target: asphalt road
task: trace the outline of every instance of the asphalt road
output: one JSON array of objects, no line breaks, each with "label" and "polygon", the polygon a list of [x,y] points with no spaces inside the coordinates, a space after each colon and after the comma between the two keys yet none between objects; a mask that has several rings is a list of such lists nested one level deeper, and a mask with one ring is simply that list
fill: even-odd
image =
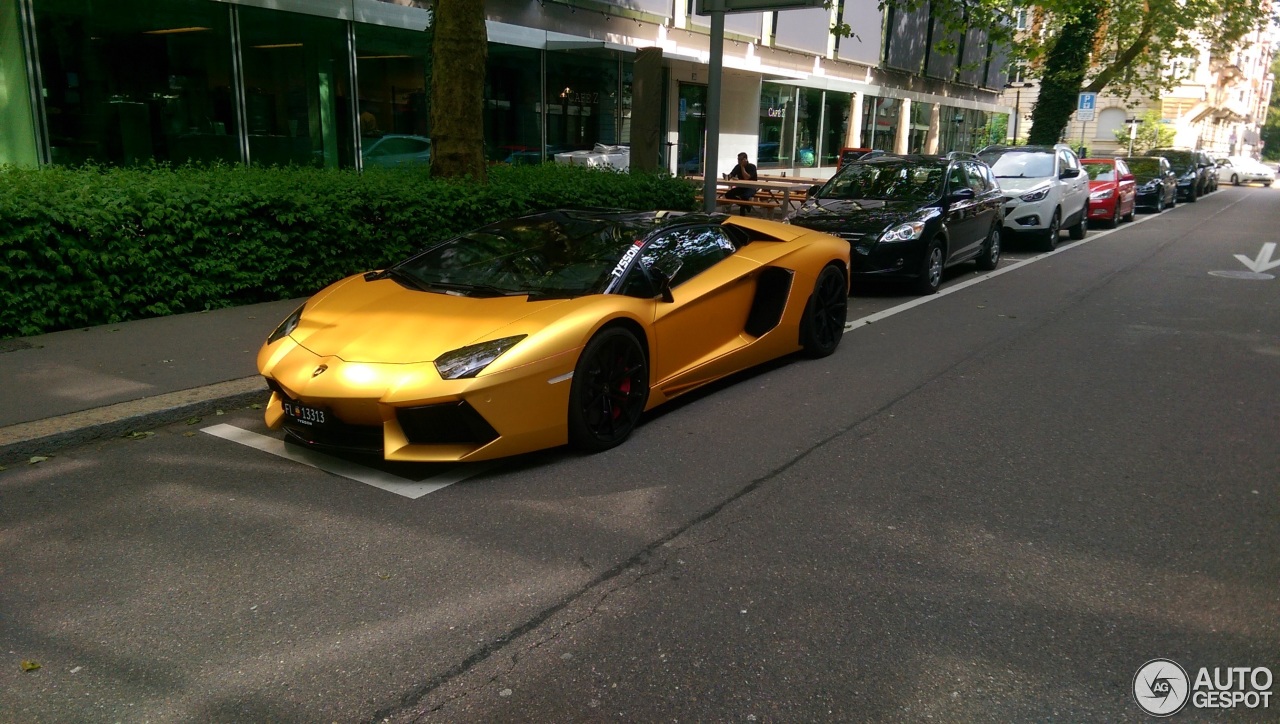
[{"label": "asphalt road", "polygon": [[[716,385],[649,416],[627,445],[592,457],[555,449],[508,462],[415,500],[202,432],[217,423],[265,434],[255,409],[65,451],[47,462],[0,471],[0,721],[720,721],[1119,721],[1144,719],[1132,696],[1133,676],[1147,660],[1165,656],[1187,668],[1280,666],[1280,281],[1216,277],[1211,271],[1244,271],[1234,253],[1254,258],[1280,227],[1280,189],[1231,188],[974,284],[969,265],[949,274],[948,293],[890,316],[868,317],[910,300],[884,288],[851,299],[852,328],[836,355],[820,361],[788,360]],[[1279,701],[1266,710],[1182,711],[1178,719],[1276,721]],[[400,466],[388,471],[421,479],[443,469]]]}]

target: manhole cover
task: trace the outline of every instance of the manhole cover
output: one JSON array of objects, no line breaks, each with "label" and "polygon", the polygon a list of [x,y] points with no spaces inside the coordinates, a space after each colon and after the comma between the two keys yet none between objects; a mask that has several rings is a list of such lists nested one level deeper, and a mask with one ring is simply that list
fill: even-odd
[{"label": "manhole cover", "polygon": [[1210,275],[1228,278],[1250,280],[1266,280],[1275,279],[1274,275],[1249,271],[1209,271]]}]

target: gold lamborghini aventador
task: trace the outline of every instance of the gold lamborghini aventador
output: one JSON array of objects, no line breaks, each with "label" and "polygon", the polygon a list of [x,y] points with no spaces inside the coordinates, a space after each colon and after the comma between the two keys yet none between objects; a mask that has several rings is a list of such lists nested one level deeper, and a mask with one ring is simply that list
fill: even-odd
[{"label": "gold lamborghini aventador", "polygon": [[601,451],[624,441],[644,411],[726,375],[799,350],[816,358],[834,353],[843,335],[848,292],[849,242],[823,233],[754,218],[680,213],[557,210],[499,222],[433,246],[391,267],[340,280],[315,295],[280,324],[258,353],[258,367],[273,392],[265,416],[268,425],[307,445],[376,452],[389,460],[429,462],[490,459],[569,443],[584,450]]}]

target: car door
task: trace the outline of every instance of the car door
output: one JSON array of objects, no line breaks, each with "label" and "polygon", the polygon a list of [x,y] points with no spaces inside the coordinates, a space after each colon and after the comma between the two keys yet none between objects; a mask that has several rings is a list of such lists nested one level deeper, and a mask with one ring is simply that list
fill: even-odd
[{"label": "car door", "polygon": [[1124,160],[1115,159],[1116,175],[1118,181],[1117,204],[1118,214],[1123,215],[1128,213],[1133,209],[1136,202],[1136,183],[1130,170]]},{"label": "car door", "polygon": [[1065,149],[1058,150],[1059,174],[1063,171],[1076,170],[1076,177],[1060,179],[1060,183],[1064,183],[1063,208],[1063,227],[1076,223],[1085,212],[1088,200],[1088,175],[1082,171],[1077,158],[1073,152]]},{"label": "car door", "polygon": [[947,172],[945,194],[946,222],[948,233],[948,260],[964,258],[976,243],[977,219],[980,206],[979,194],[973,189],[970,178],[963,163],[958,161],[952,163]]},{"label": "car door", "polygon": [[650,376],[653,385],[670,394],[720,376],[734,367],[724,358],[752,341],[743,334],[755,289],[753,272],[759,268],[759,264],[735,254],[736,246],[719,225],[695,225],[671,229],[645,245],[624,284],[629,287],[634,274],[652,280],[670,274],[671,301],[656,300],[650,345]]}]

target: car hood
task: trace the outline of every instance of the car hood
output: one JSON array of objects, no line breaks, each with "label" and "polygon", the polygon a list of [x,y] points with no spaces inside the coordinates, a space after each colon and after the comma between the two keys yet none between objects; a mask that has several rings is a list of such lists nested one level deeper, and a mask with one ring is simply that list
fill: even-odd
[{"label": "car hood", "polygon": [[1015,195],[1025,192],[1037,187],[1043,186],[1048,184],[1050,177],[1033,177],[1029,178],[1019,177],[997,177],[997,180],[1002,190],[1008,192],[1015,192]]},{"label": "car hood", "polygon": [[525,296],[471,297],[407,289],[391,279],[366,282],[358,275],[338,283],[329,293],[319,295],[307,303],[301,322],[291,336],[306,349],[321,357],[334,356],[348,362],[402,364],[433,361],[443,353],[498,336],[500,330],[520,320],[569,302],[565,299],[531,301]]},{"label": "car hood", "polygon": [[1100,181],[1094,180],[1089,182],[1089,188],[1091,192],[1104,189],[1114,188],[1118,185],[1116,181]]},{"label": "car hood", "polygon": [[915,218],[921,206],[917,202],[905,201],[827,199],[811,198],[790,218],[793,224],[821,231],[843,230],[865,232],[879,231],[893,224]]}]

